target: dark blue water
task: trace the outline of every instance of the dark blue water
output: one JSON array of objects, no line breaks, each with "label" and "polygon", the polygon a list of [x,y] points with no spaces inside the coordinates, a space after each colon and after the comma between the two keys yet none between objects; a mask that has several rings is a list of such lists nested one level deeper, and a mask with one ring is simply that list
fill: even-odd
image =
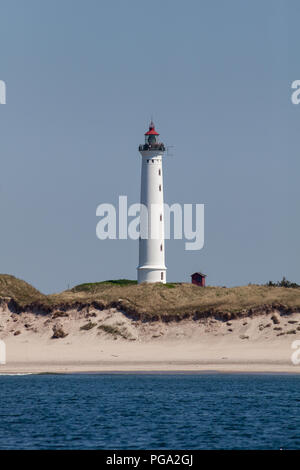
[{"label": "dark blue water", "polygon": [[0,376],[1,403],[0,408],[0,449],[280,449],[300,449],[300,376],[285,375],[226,375],[221,374],[165,375],[79,374],[71,375]]}]

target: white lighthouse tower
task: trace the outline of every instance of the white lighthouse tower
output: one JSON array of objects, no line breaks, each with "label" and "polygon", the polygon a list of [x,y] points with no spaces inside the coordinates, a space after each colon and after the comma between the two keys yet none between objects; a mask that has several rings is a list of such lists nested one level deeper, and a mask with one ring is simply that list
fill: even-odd
[{"label": "white lighthouse tower", "polygon": [[[166,283],[165,249],[164,236],[164,208],[163,187],[162,158],[165,151],[165,145],[159,141],[159,133],[157,133],[153,122],[151,121],[148,132],[145,133],[145,143],[139,146],[139,151],[142,156],[141,185],[141,205],[142,203],[140,229],[141,235],[139,241],[139,256],[138,277],[138,283],[146,282],[151,283],[157,282]],[[147,212],[143,214],[143,207],[147,208]]]}]

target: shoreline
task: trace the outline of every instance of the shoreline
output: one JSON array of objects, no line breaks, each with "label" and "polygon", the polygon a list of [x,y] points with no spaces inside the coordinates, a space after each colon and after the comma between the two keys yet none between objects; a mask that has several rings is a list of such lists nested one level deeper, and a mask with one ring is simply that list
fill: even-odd
[{"label": "shoreline", "polygon": [[184,375],[193,374],[238,374],[245,375],[249,374],[276,375],[300,375],[300,365],[256,363],[251,364],[243,363],[237,363],[218,364],[214,363],[196,364],[163,363],[150,363],[132,364],[124,362],[123,364],[119,363],[115,364],[110,363],[93,365],[89,363],[85,364],[67,364],[62,362],[61,364],[43,364],[39,363],[23,364],[8,364],[0,366],[0,376],[8,375],[23,374],[45,375],[50,374],[118,374],[138,375],[155,374],[159,375],[172,374]]}]

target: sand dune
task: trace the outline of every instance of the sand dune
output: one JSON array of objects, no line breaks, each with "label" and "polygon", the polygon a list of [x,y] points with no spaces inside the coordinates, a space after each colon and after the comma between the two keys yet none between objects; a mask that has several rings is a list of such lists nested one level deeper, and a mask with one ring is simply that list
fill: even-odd
[{"label": "sand dune", "polygon": [[160,321],[144,322],[131,319],[117,309],[99,310],[88,308],[82,311],[72,310],[46,315],[40,315],[33,313],[13,313],[3,305],[0,311],[0,338],[6,342],[7,356],[6,365],[0,365],[0,373],[57,372],[138,371],[205,371],[283,372],[300,373],[300,365],[294,365],[291,360],[291,356],[294,351],[291,346],[294,340],[300,340],[300,320],[299,313],[284,315],[274,313],[233,320],[229,322],[212,319],[174,321],[167,323]]}]

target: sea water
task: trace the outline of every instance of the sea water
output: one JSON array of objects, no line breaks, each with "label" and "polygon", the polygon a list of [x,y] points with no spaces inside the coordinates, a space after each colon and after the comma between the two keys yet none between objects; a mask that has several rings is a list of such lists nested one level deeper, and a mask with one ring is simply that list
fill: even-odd
[{"label": "sea water", "polygon": [[203,374],[92,374],[0,376],[0,449],[281,449],[300,449],[300,375],[279,375]]}]

